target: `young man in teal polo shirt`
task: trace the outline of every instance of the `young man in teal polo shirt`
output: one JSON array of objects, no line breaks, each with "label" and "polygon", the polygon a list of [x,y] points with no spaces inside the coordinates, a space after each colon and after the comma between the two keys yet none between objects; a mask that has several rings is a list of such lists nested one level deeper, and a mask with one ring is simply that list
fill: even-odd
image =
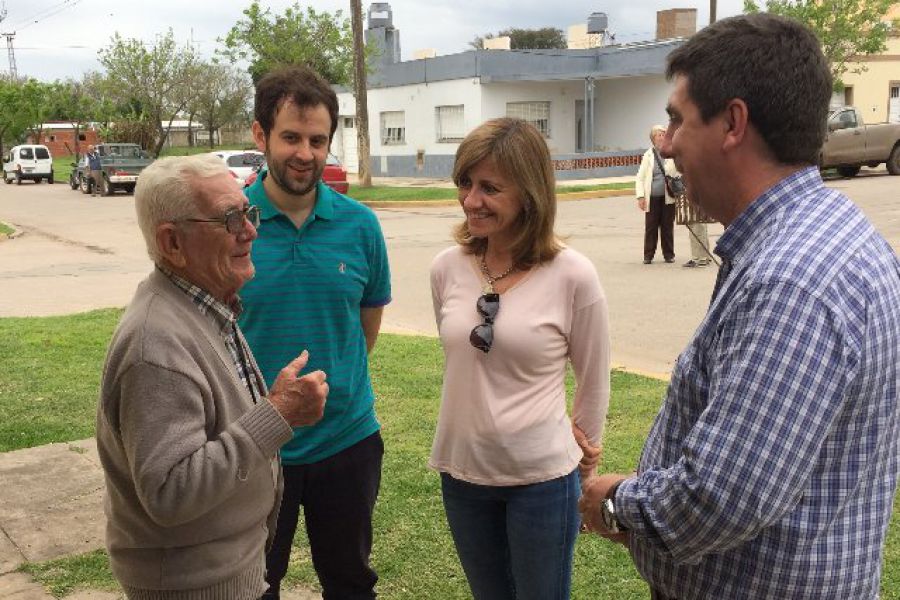
[{"label": "young man in teal polo shirt", "polygon": [[339,115],[337,99],[329,84],[308,68],[293,67],[272,72],[257,83],[253,132],[258,148],[266,154],[268,168],[246,192],[251,203],[261,209],[261,222],[252,252],[257,276],[242,288],[243,312],[239,321],[268,384],[275,379],[286,355],[294,356],[298,347],[309,350],[308,369],[326,371],[330,390],[323,419],[314,426],[295,428],[293,439],[280,450],[286,486],[274,541],[267,557],[268,598],[279,598],[280,583],[286,571],[301,504],[314,565],[326,598],[374,598],[377,575],[368,562],[372,543],[372,515],[380,484],[383,449],[368,369],[368,354],[375,346],[384,307],[391,299],[389,266],[384,239],[377,218],[370,209],[322,184],[321,177]]}]

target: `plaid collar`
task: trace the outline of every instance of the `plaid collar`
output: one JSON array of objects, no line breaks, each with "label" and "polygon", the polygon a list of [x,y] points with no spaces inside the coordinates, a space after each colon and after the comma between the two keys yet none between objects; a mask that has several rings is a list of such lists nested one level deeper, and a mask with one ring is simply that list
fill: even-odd
[{"label": "plaid collar", "polygon": [[202,314],[211,316],[218,325],[221,331],[229,331],[233,330],[236,320],[242,312],[242,305],[240,300],[236,295],[230,306],[220,301],[203,289],[160,265],[159,269],[179,288],[184,291]]}]

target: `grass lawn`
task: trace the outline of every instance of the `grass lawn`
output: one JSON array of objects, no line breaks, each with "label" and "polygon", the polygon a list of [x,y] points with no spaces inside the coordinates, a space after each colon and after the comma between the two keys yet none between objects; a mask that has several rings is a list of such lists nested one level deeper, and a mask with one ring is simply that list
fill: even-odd
[{"label": "grass lawn", "polygon": [[[372,372],[386,449],[382,486],[375,518],[374,564],[380,575],[379,594],[386,599],[468,599],[469,593],[444,520],[437,474],[425,468],[436,420],[441,382],[441,353],[437,339],[383,334],[373,355]],[[64,317],[17,319],[0,319],[0,449],[7,450],[51,442],[75,440],[92,435],[96,393],[105,347],[120,311],[106,310]],[[643,441],[666,387],[661,381],[614,371],[603,470],[627,472],[635,467]],[[592,536],[581,536],[577,544],[572,598],[580,599],[645,599],[649,596],[624,549]],[[104,551],[43,563],[25,565],[22,569],[44,583],[57,597],[79,588],[116,589]],[[882,597],[886,600],[900,600],[900,519],[896,510],[887,545]],[[297,537],[287,584],[300,583],[312,587],[317,586],[302,533]]]},{"label": "grass lawn", "polygon": [[[404,187],[377,185],[368,188],[364,188],[353,185],[351,180],[351,188],[348,195],[359,201],[408,201],[431,200],[457,200],[457,192],[455,188],[426,187]],[[613,189],[626,192],[634,189],[633,183],[627,182],[589,185],[572,185],[568,186],[562,185],[557,187],[557,193],[562,193]]]}]

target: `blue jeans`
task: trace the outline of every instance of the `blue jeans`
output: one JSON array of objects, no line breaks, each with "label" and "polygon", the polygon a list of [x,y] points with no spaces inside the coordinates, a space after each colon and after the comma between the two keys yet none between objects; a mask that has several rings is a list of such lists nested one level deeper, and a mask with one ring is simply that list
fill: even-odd
[{"label": "blue jeans", "polygon": [[580,524],[577,503],[580,493],[580,480],[577,469],[566,476],[540,483],[516,486],[488,486],[472,484],[456,479],[445,473],[441,473],[443,502],[456,549],[475,600],[563,600],[569,598],[574,547]]}]

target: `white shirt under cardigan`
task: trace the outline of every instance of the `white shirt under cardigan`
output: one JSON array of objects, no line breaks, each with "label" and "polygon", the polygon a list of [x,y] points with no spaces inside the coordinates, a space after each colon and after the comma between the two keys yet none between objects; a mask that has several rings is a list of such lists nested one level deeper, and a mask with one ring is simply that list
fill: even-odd
[{"label": "white shirt under cardigan", "polygon": [[484,283],[476,257],[455,246],[442,251],[431,264],[431,284],[436,320],[445,356],[445,365],[441,408],[429,466],[463,481],[483,485],[506,486],[543,482],[571,473],[583,455],[574,438],[566,406],[565,379],[567,360],[571,360],[577,383],[572,417],[595,446],[600,442],[608,406],[610,353],[607,302],[593,264],[581,254],[566,247],[551,261],[534,268],[502,295],[494,327],[494,340],[490,353],[484,353],[469,344],[470,330],[482,321],[475,307]]}]

